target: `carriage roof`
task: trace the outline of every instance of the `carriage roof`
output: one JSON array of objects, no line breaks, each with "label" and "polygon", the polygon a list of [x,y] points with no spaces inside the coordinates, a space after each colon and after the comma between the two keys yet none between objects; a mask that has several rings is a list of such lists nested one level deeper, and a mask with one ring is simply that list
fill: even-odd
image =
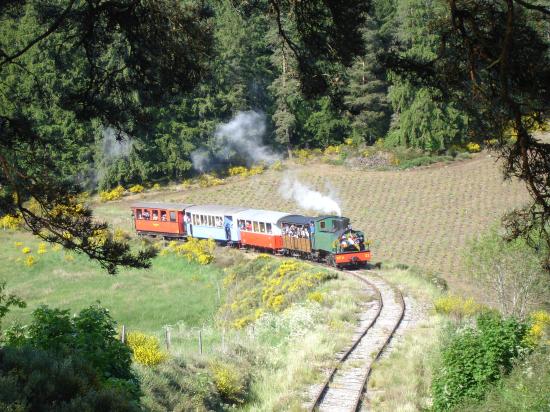
[{"label": "carriage roof", "polygon": [[135,202],[130,205],[132,209],[133,208],[161,209],[172,210],[178,210],[182,211],[194,205],[191,204],[177,203],[155,202]]},{"label": "carriage roof", "polygon": [[244,207],[234,206],[218,205],[209,204],[205,205],[196,205],[188,208],[186,211],[194,214],[217,215],[234,215],[239,212],[247,210],[248,209]]},{"label": "carriage roof", "polygon": [[278,220],[290,214],[283,212],[266,210],[254,209],[248,209],[243,211],[236,214],[235,217],[241,220],[248,220],[262,222],[267,222],[277,224]]},{"label": "carriage roof", "polygon": [[311,217],[300,215],[288,215],[279,219],[277,223],[278,225],[285,224],[291,224],[303,226],[305,225],[309,225],[311,222],[316,220],[316,218],[315,217]]}]

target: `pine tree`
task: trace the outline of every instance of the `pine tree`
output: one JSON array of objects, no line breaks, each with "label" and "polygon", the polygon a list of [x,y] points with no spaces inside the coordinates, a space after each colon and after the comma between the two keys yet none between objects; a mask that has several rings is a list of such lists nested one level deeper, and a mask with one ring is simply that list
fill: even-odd
[{"label": "pine tree", "polygon": [[354,140],[373,144],[376,139],[384,136],[389,126],[390,110],[387,98],[387,85],[384,70],[377,58],[377,54],[383,47],[382,41],[378,33],[378,27],[373,18],[367,17],[365,26],[363,30],[363,37],[365,44],[365,54],[355,60],[347,73],[349,80],[344,100],[349,112]]}]

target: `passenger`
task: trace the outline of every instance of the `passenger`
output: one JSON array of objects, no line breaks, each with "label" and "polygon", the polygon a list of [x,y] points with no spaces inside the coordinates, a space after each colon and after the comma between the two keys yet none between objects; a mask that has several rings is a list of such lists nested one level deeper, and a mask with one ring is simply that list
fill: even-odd
[{"label": "passenger", "polygon": [[144,210],[143,214],[143,218],[146,220],[149,220],[150,219],[150,215],[148,210]]},{"label": "passenger", "polygon": [[251,222],[248,222],[246,225],[246,230],[248,231],[252,231],[252,226]]},{"label": "passenger", "polygon": [[167,222],[165,221],[167,221],[166,216],[166,214],[161,214],[161,221]]}]

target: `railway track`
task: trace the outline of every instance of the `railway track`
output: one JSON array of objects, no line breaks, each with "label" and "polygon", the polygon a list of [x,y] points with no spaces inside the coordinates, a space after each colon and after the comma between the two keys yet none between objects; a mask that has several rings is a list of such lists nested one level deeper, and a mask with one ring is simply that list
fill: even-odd
[{"label": "railway track", "polygon": [[360,410],[362,405],[362,400],[373,365],[383,353],[403,319],[405,311],[405,302],[400,291],[391,285],[382,278],[370,271],[345,271],[372,287],[376,293],[374,316],[361,320],[361,329],[356,333],[353,343],[349,349],[341,355],[336,366],[331,370],[326,379],[314,395],[307,408],[308,411],[353,412]]}]

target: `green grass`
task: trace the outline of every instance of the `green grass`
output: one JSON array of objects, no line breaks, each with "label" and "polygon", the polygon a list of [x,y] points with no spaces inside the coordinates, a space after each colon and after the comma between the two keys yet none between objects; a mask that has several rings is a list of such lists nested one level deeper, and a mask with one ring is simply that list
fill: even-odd
[{"label": "green grass", "polygon": [[[151,269],[145,270],[122,269],[119,274],[112,277],[85,256],[52,250],[49,244],[47,253],[40,255],[36,253],[39,242],[28,234],[16,232],[1,232],[0,242],[3,246],[0,250],[0,280],[7,281],[7,290],[20,296],[27,304],[27,309],[14,309],[5,319],[2,325],[6,326],[16,319],[23,323],[27,322],[33,309],[40,305],[45,304],[53,307],[66,308],[74,312],[90,305],[97,301],[110,310],[113,317],[119,324],[125,324],[129,330],[134,329],[150,332],[159,332],[164,325],[180,322],[193,326],[210,322],[219,305],[218,299],[217,280],[222,276],[222,271],[214,265],[205,266],[189,263],[184,258],[169,255],[155,258]],[[37,263],[31,267],[27,267],[24,262],[26,255],[22,254],[21,247],[15,247],[15,242],[21,242],[32,249],[31,254],[37,258]],[[74,260],[66,260],[65,255]]]}]

